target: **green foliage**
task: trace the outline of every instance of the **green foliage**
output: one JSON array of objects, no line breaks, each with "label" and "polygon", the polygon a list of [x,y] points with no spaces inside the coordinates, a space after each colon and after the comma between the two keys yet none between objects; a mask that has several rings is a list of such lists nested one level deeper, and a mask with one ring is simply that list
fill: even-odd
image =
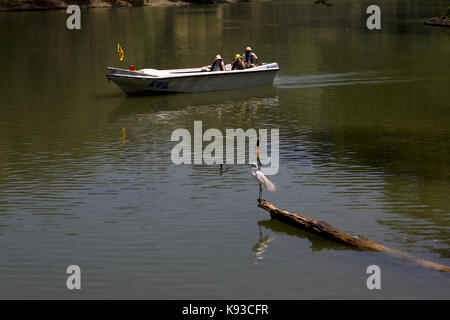
[{"label": "green foliage", "polygon": [[201,3],[214,3],[219,1],[211,0],[186,0],[186,2]]},{"label": "green foliage", "polygon": [[[62,1],[64,1],[64,4],[69,4],[67,5],[75,4],[83,6],[90,6],[93,0],[0,0],[0,8],[12,9],[29,8],[37,7],[42,8],[42,7],[47,8],[52,8],[62,4]],[[145,0],[101,0],[104,2],[109,3],[112,5],[123,3],[125,2],[129,3],[134,6],[144,5]]]},{"label": "green foliage", "polygon": [[18,7],[20,5],[20,1],[18,0],[5,0],[0,2],[0,8],[11,8]]},{"label": "green foliage", "polygon": [[446,19],[450,19],[450,6],[445,10],[447,11],[444,11],[441,17],[441,18]]}]

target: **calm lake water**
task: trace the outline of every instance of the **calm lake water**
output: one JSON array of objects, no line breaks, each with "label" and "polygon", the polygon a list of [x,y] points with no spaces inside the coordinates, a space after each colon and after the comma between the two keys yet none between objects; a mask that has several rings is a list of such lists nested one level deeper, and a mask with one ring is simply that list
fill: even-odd
[{"label": "calm lake water", "polygon": [[[365,9],[369,3],[339,4],[328,8],[314,5],[312,0],[303,0],[183,7],[82,10],[82,30],[69,32],[64,25],[68,16],[64,11],[8,13],[0,14],[1,59],[0,69],[0,298],[92,298],[211,299],[388,298],[450,298],[450,276],[378,253],[357,252],[270,219],[267,213],[256,206],[258,188],[248,166],[236,165],[220,176],[218,166],[172,164],[170,154],[175,143],[170,141],[171,132],[179,127],[193,130],[194,119],[203,121],[203,128],[280,129],[280,171],[269,178],[279,187],[275,193],[264,193],[265,198],[281,208],[324,221],[344,231],[363,235],[384,245],[450,266],[450,89],[450,29],[423,26],[424,19],[440,14],[448,1],[378,1],[382,12],[382,31],[367,31]],[[206,93],[128,98],[104,77],[107,66],[165,69],[207,65],[218,52],[228,61],[250,44],[262,61],[277,61],[281,68],[272,87]],[[66,289],[66,267],[75,263],[82,269],[82,290],[76,292]],[[366,268],[373,263],[381,268],[382,289],[369,291],[366,286]],[[125,62],[117,60],[117,41],[125,50]]]}]

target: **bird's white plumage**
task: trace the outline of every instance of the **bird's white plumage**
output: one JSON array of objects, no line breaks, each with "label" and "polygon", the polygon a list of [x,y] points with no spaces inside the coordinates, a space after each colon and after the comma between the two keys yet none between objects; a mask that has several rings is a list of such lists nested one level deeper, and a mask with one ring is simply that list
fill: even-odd
[{"label": "bird's white plumage", "polygon": [[268,190],[272,192],[273,192],[276,190],[276,186],[260,171],[259,171],[257,167],[255,168],[256,167],[252,168],[252,176],[263,186]]}]

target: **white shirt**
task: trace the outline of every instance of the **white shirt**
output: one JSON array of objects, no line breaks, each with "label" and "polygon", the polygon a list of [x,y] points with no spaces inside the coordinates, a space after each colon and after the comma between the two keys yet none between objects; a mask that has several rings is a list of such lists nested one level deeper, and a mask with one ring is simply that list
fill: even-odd
[{"label": "white shirt", "polygon": [[256,64],[256,61],[258,58],[255,53],[251,52],[249,56],[249,58],[247,61],[247,54],[246,51],[243,55],[243,60],[245,63],[250,62],[252,64]]},{"label": "white shirt", "polygon": [[214,64],[214,66],[212,70],[213,71],[219,71],[221,70],[221,66],[225,64],[224,63],[223,60],[218,61],[220,62],[215,61],[213,64]]}]

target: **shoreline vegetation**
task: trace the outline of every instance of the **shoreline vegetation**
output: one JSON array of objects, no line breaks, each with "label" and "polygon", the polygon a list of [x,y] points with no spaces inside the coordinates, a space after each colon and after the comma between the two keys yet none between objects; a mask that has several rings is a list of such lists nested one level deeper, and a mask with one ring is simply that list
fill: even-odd
[{"label": "shoreline vegetation", "polygon": [[81,9],[100,8],[125,7],[152,6],[184,6],[196,4],[219,3],[231,3],[242,2],[263,1],[265,0],[0,0],[0,12],[23,11],[48,10],[61,10],[66,9],[71,5],[78,5]]}]

